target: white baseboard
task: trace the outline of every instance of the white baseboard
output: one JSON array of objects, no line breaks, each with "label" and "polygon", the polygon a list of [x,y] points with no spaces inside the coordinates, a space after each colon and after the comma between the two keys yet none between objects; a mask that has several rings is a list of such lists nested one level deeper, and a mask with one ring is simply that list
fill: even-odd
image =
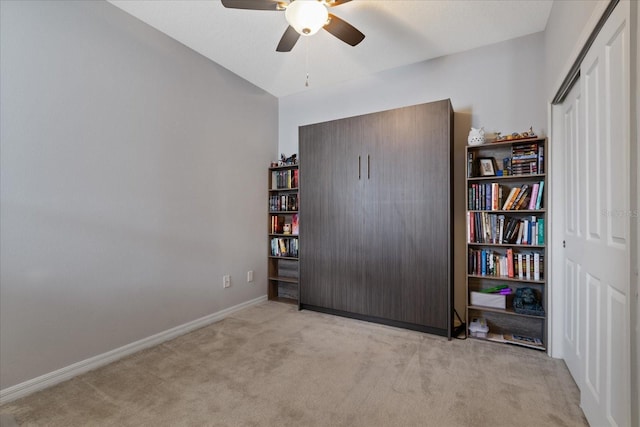
[{"label": "white baseboard", "polygon": [[70,379],[79,375],[103,366],[144,349],[149,348],[220,320],[237,311],[267,300],[266,295],[242,303],[173,328],[107,352],[73,364],[13,386],[0,390],[0,405],[28,395]]}]

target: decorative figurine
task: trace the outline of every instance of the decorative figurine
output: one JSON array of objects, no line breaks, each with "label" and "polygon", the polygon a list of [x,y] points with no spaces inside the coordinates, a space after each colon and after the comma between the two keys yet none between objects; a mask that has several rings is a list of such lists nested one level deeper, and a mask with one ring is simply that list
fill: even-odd
[{"label": "decorative figurine", "polygon": [[535,290],[530,287],[517,288],[513,303],[514,310],[518,313],[540,316],[544,316],[545,313],[543,308],[536,296]]},{"label": "decorative figurine", "polygon": [[478,129],[471,127],[468,138],[468,144],[471,145],[479,145],[485,143],[485,135],[484,128],[482,127]]},{"label": "decorative figurine", "polygon": [[289,157],[285,157],[287,156],[283,153],[281,155],[281,159],[280,161],[281,165],[293,165],[297,163],[297,154],[294,154]]}]

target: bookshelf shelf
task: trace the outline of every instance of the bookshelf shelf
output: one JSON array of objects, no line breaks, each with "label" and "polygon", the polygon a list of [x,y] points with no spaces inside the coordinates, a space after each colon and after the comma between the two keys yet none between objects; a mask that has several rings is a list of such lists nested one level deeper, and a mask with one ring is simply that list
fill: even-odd
[{"label": "bookshelf shelf", "polygon": [[[509,342],[500,334],[494,334],[488,337],[476,337],[470,336],[469,338],[485,341],[493,343],[498,343],[503,344]],[[515,344],[541,351],[546,351],[546,346],[537,346],[520,344],[513,342],[510,344]]]},{"label": "bookshelf shelf", "polygon": [[505,214],[542,214],[546,213],[546,209],[528,210],[482,210],[475,209],[471,210],[466,211],[468,212],[488,213]]},{"label": "bookshelf shelf", "polygon": [[290,277],[275,276],[271,276],[270,275],[269,280],[279,281],[280,282],[293,283],[297,284],[299,279]]},{"label": "bookshelf shelf", "polygon": [[[546,349],[547,331],[547,319],[545,315],[524,314],[515,312],[514,305],[542,312],[547,312],[547,244],[547,177],[546,168],[548,148],[546,138],[505,141],[466,147],[467,169],[466,179],[467,235],[467,248],[468,258],[466,274],[467,300],[467,325],[475,318],[483,318],[489,328],[489,334],[498,338],[493,341],[508,342],[501,338],[514,335],[540,340],[543,345],[534,348]],[[506,309],[488,307],[471,304],[471,292],[487,291],[497,285],[507,285],[514,296]],[[490,163],[485,159],[491,159],[497,176],[481,176],[479,159],[484,159],[484,164]],[[533,300],[522,297],[525,293],[534,296]]]},{"label": "bookshelf shelf", "polygon": [[497,243],[489,243],[471,242],[466,243],[470,246],[488,246],[502,248],[514,248],[523,249],[530,248],[537,249],[544,248],[546,245],[519,244]]},{"label": "bookshelf shelf", "polygon": [[269,219],[268,232],[268,299],[276,301],[294,304],[299,304],[299,288],[298,279],[299,275],[298,260],[299,235],[298,230],[298,189],[299,185],[298,164],[270,167],[268,173],[268,197],[269,201],[268,212]]},{"label": "bookshelf shelf", "polygon": [[545,320],[544,316],[538,316],[526,314],[517,313],[513,308],[507,309],[503,309],[480,306],[469,305],[468,309],[471,310],[482,311],[502,314],[512,316],[537,319],[543,321]]},{"label": "bookshelf shelf", "polygon": [[288,192],[292,193],[296,193],[298,192],[298,188],[297,187],[295,188],[287,188],[273,189],[269,189],[269,192],[272,193],[288,193]]},{"label": "bookshelf shelf", "polygon": [[272,297],[274,298],[270,298],[270,300],[284,303],[291,304],[298,304],[298,300],[297,298],[281,297]]},{"label": "bookshelf shelf", "polygon": [[504,276],[497,276],[479,275],[469,274],[466,276],[470,279],[474,279],[493,280],[499,281],[518,282],[523,283],[540,284],[544,284],[547,282],[544,280],[530,280],[526,279],[512,278]]},{"label": "bookshelf shelf", "polygon": [[298,210],[279,210],[277,211],[270,211],[271,214],[279,214],[281,215],[298,213]]},{"label": "bookshelf shelf", "polygon": [[470,177],[467,179],[471,182],[497,181],[506,180],[512,180],[514,181],[531,179],[536,177],[542,179],[547,175],[545,174],[522,174],[518,175],[494,176]]}]

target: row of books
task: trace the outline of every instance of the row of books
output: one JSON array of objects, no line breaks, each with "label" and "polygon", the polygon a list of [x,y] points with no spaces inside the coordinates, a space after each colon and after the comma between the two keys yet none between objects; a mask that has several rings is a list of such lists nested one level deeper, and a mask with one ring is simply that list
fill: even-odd
[{"label": "row of books", "polygon": [[284,257],[298,257],[299,245],[298,238],[271,238],[271,256]]},{"label": "row of books", "polygon": [[537,210],[541,209],[543,198],[544,180],[537,183],[527,184],[509,189],[500,185],[499,183],[474,183],[469,186],[468,191],[468,210]]},{"label": "row of books", "polygon": [[271,217],[270,234],[286,234],[299,235],[299,221],[298,214],[292,214],[291,217],[291,223],[287,224],[284,216],[280,215],[272,215]]},{"label": "row of books", "polygon": [[282,194],[280,195],[271,195],[269,198],[269,209],[271,212],[284,211],[298,211],[298,194]]},{"label": "row of books", "polygon": [[514,253],[512,248],[507,249],[506,254],[497,252],[487,249],[474,249],[470,248],[468,256],[468,271],[470,275],[474,275],[496,277],[515,278],[525,280],[543,280],[544,274],[544,254],[538,252],[526,253]]},{"label": "row of books", "polygon": [[538,183],[530,184],[523,184],[520,188],[516,187],[512,188],[504,202],[502,209],[504,210],[519,209],[523,209],[536,210],[541,209],[542,205],[544,185],[544,179]]},{"label": "row of books", "polygon": [[288,170],[272,171],[271,189],[291,189],[299,187],[299,169],[286,169]]},{"label": "row of books", "polygon": [[544,245],[545,239],[545,222],[544,218],[537,218],[536,216],[516,217],[511,217],[500,214],[493,214],[485,212],[467,212],[467,242],[472,243],[507,244],[532,245]]}]

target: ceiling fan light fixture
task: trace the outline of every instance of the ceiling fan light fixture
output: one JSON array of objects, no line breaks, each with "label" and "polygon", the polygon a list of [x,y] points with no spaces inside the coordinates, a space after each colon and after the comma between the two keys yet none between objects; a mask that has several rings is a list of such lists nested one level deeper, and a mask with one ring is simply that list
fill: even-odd
[{"label": "ceiling fan light fixture", "polygon": [[299,34],[307,36],[313,35],[321,29],[327,22],[329,17],[327,8],[323,1],[313,0],[295,0],[289,4],[285,11],[285,17],[290,26],[294,28]]}]

